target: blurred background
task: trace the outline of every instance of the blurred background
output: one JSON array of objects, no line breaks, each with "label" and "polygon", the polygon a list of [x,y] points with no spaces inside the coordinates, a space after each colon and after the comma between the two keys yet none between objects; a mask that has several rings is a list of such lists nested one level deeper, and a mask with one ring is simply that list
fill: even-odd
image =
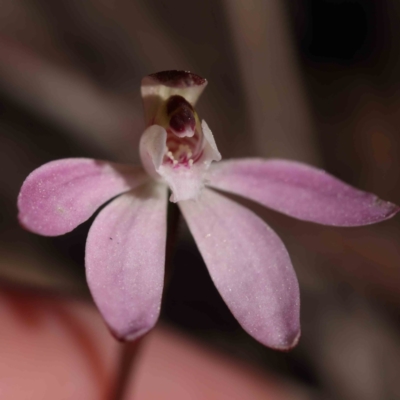
[{"label": "blurred background", "polygon": [[[392,202],[400,204],[400,4],[394,0],[191,0],[59,0],[55,3],[42,0],[0,0],[0,218],[0,281],[3,287],[22,287],[90,300],[84,273],[84,246],[91,220],[63,237],[45,238],[24,231],[17,223],[16,199],[23,180],[34,169],[51,160],[69,157],[90,157],[138,164],[138,142],[144,126],[139,86],[142,76],[169,69],[188,69],[208,79],[209,84],[198,105],[199,115],[209,123],[224,158],[254,156],[288,158],[321,167],[343,180]],[[302,302],[302,337],[297,348],[289,353],[274,352],[257,343],[238,326],[212,284],[204,264],[182,220],[173,256],[171,277],[165,289],[161,320],[219,351],[258,367],[277,379],[299,388],[299,398],[359,400],[400,399],[400,251],[400,218],[372,226],[348,229],[325,227],[298,221],[246,202],[269,223],[285,242],[299,278]]]}]

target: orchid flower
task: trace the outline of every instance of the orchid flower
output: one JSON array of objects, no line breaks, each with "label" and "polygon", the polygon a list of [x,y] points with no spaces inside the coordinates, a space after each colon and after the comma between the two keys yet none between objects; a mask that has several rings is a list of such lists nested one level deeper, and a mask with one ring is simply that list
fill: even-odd
[{"label": "orchid flower", "polygon": [[205,121],[200,121],[194,107],[206,85],[206,80],[192,73],[180,71],[166,71],[147,76],[142,81],[141,91],[144,103],[146,129],[141,137],[140,151],[143,167],[82,158],[57,160],[46,164],[31,173],[23,184],[18,200],[20,222],[26,229],[42,235],[53,236],[67,233],[89,218],[103,204],[112,199],[100,212],[94,221],[88,235],[85,258],[87,281],[95,302],[112,333],[120,340],[134,340],[151,329],[159,317],[164,275],[168,189],[171,193],[170,200],[177,203],[191,231],[215,285],[236,319],[247,332],[263,344],[276,349],[287,350],[296,344],[300,335],[300,299],[298,282],[286,248],[274,231],[260,218],[251,211],[220,193],[225,192],[236,194],[298,219],[332,226],[356,226],[370,224],[390,218],[400,210],[396,205],[378,199],[375,195],[357,190],[323,171],[301,163],[276,159],[268,160],[252,158],[222,161],[213,136]]}]

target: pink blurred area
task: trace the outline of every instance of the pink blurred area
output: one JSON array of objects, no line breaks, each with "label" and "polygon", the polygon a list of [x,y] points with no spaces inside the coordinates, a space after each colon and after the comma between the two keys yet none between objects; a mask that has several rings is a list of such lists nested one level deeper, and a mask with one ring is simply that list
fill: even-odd
[{"label": "pink blurred area", "polygon": [[92,306],[75,301],[66,301],[18,292],[2,291],[0,313],[1,322],[0,335],[0,352],[1,356],[0,369],[0,396],[5,399],[71,399],[75,398],[88,399],[109,399],[118,369],[118,352],[120,345],[111,338]]},{"label": "pink blurred area", "polygon": [[[99,400],[115,398],[112,394],[118,381],[119,358],[124,345],[116,342],[109,334],[93,305],[82,301],[68,300],[18,291],[3,290],[0,295],[0,318],[2,322],[0,330],[0,398],[16,400],[69,399]],[[159,327],[137,345],[138,356],[128,381],[123,399],[177,399],[260,399],[283,400],[309,398],[302,390],[275,377],[208,348],[166,327]]]},{"label": "pink blurred area", "polygon": [[[400,59],[399,4],[393,0],[302,0],[288,1],[194,0],[189,4],[184,0],[62,0],[55,2],[40,0],[0,0],[0,281],[13,286],[35,288],[35,292],[61,295],[70,300],[12,292],[2,292],[0,304],[0,398],[55,398],[66,398],[103,399],[112,397],[119,372],[121,346],[113,340],[88,300],[89,296],[84,274],[84,246],[91,220],[69,234],[56,238],[43,238],[24,231],[17,223],[16,199],[24,178],[34,169],[51,160],[70,157],[91,157],[121,162],[139,163],[137,144],[144,126],[139,88],[142,76],[167,69],[188,69],[208,79],[209,84],[198,104],[198,112],[211,128],[223,158],[259,156],[293,159],[321,167],[344,181],[395,203],[400,204],[399,67]],[[176,243],[163,299],[162,320],[174,328],[160,328],[143,341],[128,388],[139,398],[219,398],[216,392],[229,398],[308,398],[311,392],[315,397],[344,400],[368,400],[400,398],[400,333],[398,317],[400,309],[400,217],[377,225],[350,229],[329,228],[291,219],[247,202],[249,207],[268,222],[286,244],[300,281],[302,306],[302,338],[297,348],[289,354],[275,353],[256,343],[239,328],[212,285],[199,254],[184,225]]]}]

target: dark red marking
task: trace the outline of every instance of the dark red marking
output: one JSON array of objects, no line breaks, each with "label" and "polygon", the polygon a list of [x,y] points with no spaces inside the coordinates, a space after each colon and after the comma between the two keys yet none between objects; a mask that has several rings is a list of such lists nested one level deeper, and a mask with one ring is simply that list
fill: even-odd
[{"label": "dark red marking", "polygon": [[189,128],[194,131],[196,124],[193,107],[181,96],[176,95],[170,97],[167,102],[167,115],[171,116],[169,124],[170,126],[175,132],[180,133],[184,132]]},{"label": "dark red marking", "polygon": [[167,102],[167,114],[170,115],[174,113],[175,111],[181,107],[186,107],[193,111],[193,108],[191,104],[183,97],[178,95],[174,95],[169,98]]},{"label": "dark red marking", "polygon": [[181,133],[185,131],[188,127],[192,130],[194,130],[195,126],[195,119],[193,113],[189,110],[185,108],[186,109],[181,109],[179,112],[172,116],[170,120],[170,127],[175,131]]}]

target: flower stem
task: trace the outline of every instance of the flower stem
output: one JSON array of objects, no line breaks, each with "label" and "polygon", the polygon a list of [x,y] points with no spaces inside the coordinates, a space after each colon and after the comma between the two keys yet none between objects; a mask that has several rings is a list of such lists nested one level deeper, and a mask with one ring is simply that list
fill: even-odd
[{"label": "flower stem", "polygon": [[121,345],[120,350],[119,370],[117,374],[117,377],[115,385],[115,389],[113,392],[112,400],[123,400],[127,395],[126,391],[128,387],[129,382],[132,378],[132,371],[136,357],[139,352],[141,345],[142,338],[141,338],[133,342],[126,342]]}]

